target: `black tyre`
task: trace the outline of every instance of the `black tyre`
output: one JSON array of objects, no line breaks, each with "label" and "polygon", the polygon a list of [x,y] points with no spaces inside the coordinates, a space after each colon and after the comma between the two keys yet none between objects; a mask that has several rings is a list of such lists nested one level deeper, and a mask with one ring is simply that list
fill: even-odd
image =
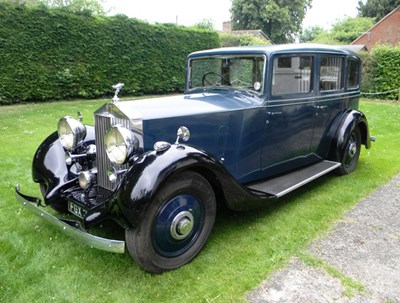
[{"label": "black tyre", "polygon": [[357,165],[360,153],[361,145],[361,136],[359,128],[355,127],[352,131],[348,137],[344,150],[340,153],[340,158],[341,166],[335,171],[340,175],[344,175],[349,174],[354,171]]},{"label": "black tyre", "polygon": [[177,268],[189,262],[198,254],[205,244],[210,234],[214,224],[216,213],[216,203],[213,189],[205,178],[195,172],[185,172],[171,178],[161,189],[157,195],[143,212],[143,217],[139,225],[134,228],[126,230],[125,234],[127,247],[131,257],[147,271],[153,273],[159,273]]}]

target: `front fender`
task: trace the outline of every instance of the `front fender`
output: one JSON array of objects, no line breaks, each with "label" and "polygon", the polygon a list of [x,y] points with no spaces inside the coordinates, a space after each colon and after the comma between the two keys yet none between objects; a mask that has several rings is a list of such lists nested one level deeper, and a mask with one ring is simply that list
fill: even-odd
[{"label": "front fender", "polygon": [[[43,141],[39,146],[33,158],[32,165],[32,178],[34,182],[40,183],[45,185],[44,201],[46,205],[55,204],[59,198],[60,191],[76,184],[77,180],[77,176],[71,174],[68,169],[65,160],[65,152],[58,138],[57,132],[54,132]],[[87,144],[94,144],[95,140],[94,127],[86,125],[87,133],[84,143]]]},{"label": "front fender", "polygon": [[126,219],[132,226],[136,226],[142,219],[147,206],[155,196],[163,185],[167,182],[168,178],[174,174],[187,170],[192,170],[201,174],[209,181],[218,197],[223,198],[228,208],[235,210],[245,210],[254,208],[266,203],[264,198],[264,201],[249,191],[245,187],[238,183],[220,162],[204,151],[185,145],[172,145],[169,149],[163,152],[150,151],[142,155],[127,172],[122,180],[117,193],[117,203],[122,213]]},{"label": "front fender", "polygon": [[118,190],[117,197],[119,207],[126,218],[132,225],[136,225],[141,219],[141,215],[143,210],[156,194],[169,177],[173,174],[186,169],[204,166],[212,169],[221,166],[217,162],[207,155],[202,151],[186,145],[172,145],[169,149],[163,152],[150,151],[139,157],[129,169],[125,175]]}]

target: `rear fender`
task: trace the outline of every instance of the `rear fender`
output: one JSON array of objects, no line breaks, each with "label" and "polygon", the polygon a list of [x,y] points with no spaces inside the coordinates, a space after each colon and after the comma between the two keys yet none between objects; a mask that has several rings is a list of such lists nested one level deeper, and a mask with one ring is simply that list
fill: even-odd
[{"label": "rear fender", "polygon": [[356,110],[350,109],[343,114],[339,119],[338,123],[334,123],[334,125],[337,125],[336,131],[332,141],[329,157],[329,159],[340,162],[340,155],[342,155],[346,145],[349,136],[355,127],[359,127],[361,135],[361,142],[368,150],[371,146],[371,139],[369,133],[368,124],[367,120],[365,116],[362,112]]}]

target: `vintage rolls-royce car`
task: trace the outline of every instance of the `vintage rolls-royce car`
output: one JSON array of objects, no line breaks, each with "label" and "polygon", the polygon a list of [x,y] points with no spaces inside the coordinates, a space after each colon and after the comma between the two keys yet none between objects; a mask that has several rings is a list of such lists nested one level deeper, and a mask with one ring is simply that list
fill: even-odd
[{"label": "vintage rolls-royce car", "polygon": [[[341,175],[353,172],[359,159],[361,144],[370,149],[371,141],[366,117],[358,110],[360,90],[360,58],[349,50],[318,45],[298,45],[225,48],[194,52],[187,59],[185,91],[183,95],[143,100],[119,101],[118,93],[124,84],[115,85],[116,92],[112,102],[105,104],[94,113],[94,126],[84,125],[81,117],[65,116],[58,121],[58,129],[42,142],[33,157],[32,172],[33,180],[39,184],[43,199],[21,194],[20,185],[16,185],[16,196],[23,206],[43,218],[62,231],[92,247],[108,251],[123,253],[126,245],[130,256],[148,272],[157,273],[177,268],[191,261],[204,246],[212,230],[216,215],[217,204],[222,204],[232,210],[241,211],[264,205],[333,170]],[[125,230],[125,241],[110,239],[93,234],[99,224],[111,218]],[[45,211],[47,205],[60,213]]]}]

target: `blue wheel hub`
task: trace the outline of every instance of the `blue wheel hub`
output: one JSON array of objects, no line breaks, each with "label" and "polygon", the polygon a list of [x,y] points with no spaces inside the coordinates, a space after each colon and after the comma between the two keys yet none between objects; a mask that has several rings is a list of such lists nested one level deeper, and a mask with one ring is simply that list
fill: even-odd
[{"label": "blue wheel hub", "polygon": [[175,257],[183,253],[189,249],[197,239],[202,229],[204,222],[204,208],[198,197],[192,194],[182,194],[173,197],[161,208],[156,217],[153,227],[153,241],[154,247],[159,254],[168,257]]}]

